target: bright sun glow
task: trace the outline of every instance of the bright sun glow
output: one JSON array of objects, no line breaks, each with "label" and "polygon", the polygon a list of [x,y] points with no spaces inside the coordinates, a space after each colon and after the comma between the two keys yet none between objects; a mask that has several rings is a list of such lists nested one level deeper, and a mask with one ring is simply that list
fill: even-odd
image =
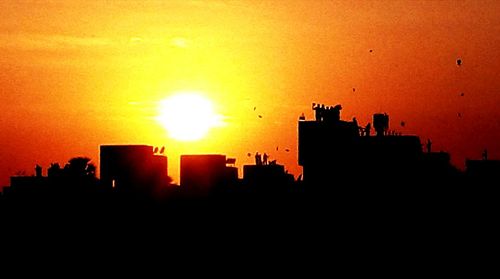
[{"label": "bright sun glow", "polygon": [[211,102],[199,93],[193,92],[181,92],[161,101],[159,105],[159,114],[157,118],[159,122],[167,131],[170,137],[182,141],[193,141],[201,139],[208,133],[210,129],[221,125],[221,117],[214,110]]}]

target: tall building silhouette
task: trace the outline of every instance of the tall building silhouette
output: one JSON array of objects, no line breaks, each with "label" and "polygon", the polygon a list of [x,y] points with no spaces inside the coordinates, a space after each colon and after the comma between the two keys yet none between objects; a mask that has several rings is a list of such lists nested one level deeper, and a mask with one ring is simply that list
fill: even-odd
[{"label": "tall building silhouette", "polygon": [[302,120],[298,122],[298,162],[303,168],[303,178],[306,183],[316,185],[345,185],[346,182],[351,184],[368,183],[376,183],[381,184],[401,178],[410,179],[420,174],[422,163],[422,149],[420,139],[416,136],[388,135],[389,119],[387,114],[375,114],[373,121],[376,132],[376,137],[370,133],[370,128],[366,129],[358,127],[357,122],[339,120],[327,121],[318,120],[314,121],[306,121]]}]

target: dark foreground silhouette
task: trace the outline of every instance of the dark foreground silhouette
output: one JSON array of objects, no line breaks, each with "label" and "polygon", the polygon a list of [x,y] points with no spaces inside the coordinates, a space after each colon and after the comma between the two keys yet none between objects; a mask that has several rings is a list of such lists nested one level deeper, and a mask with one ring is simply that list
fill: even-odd
[{"label": "dark foreground silhouette", "polygon": [[176,227],[180,223],[212,225],[216,223],[229,225],[267,222],[271,225],[280,224],[316,224],[348,227],[383,226],[387,227],[410,226],[443,226],[448,223],[475,222],[493,217],[498,196],[498,179],[499,161],[489,160],[483,151],[483,160],[468,160],[466,173],[451,166],[449,154],[442,152],[431,152],[431,141],[427,140],[424,153],[419,137],[402,135],[389,129],[389,115],[376,113],[372,119],[375,135],[371,135],[371,122],[361,127],[355,118],[351,121],[343,121],[340,117],[341,105],[327,106],[313,104],[316,120],[308,121],[301,115],[298,125],[298,161],[304,170],[297,180],[275,161],[268,161],[268,155],[256,153],[256,164],[243,167],[243,179],[238,179],[238,170],[233,166],[235,159],[220,155],[185,155],[181,157],[181,185],[173,185],[167,171],[168,161],[162,150],[144,145],[100,146],[100,179],[96,178],[96,168],[87,157],[73,158],[63,167],[55,163],[49,167],[45,177],[41,166],[35,166],[35,176],[11,177],[11,187],[5,188],[0,200],[4,220],[19,220],[19,216],[33,220],[55,220],[56,224],[86,220],[92,223],[99,222],[105,226],[110,222],[125,223],[150,221],[154,224]]}]

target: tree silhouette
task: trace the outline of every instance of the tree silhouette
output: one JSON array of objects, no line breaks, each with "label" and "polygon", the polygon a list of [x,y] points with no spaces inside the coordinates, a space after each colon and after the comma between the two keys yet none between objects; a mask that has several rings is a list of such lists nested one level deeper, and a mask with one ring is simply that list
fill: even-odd
[{"label": "tree silhouette", "polygon": [[96,174],[96,166],[92,163],[90,163],[91,159],[87,157],[74,157],[69,160],[68,163],[65,168],[66,169],[68,173],[67,174],[72,177],[90,177],[95,178]]}]

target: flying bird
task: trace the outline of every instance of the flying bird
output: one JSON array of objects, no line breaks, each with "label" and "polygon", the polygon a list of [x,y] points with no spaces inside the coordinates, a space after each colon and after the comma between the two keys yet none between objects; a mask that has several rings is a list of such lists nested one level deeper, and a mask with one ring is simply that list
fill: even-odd
[{"label": "flying bird", "polygon": [[461,59],[457,59],[456,63],[457,63],[458,66],[461,66],[462,62],[462,60]]},{"label": "flying bird", "polygon": [[354,88],[352,88],[352,90],[354,93],[356,89]]},{"label": "flying bird", "polygon": [[291,150],[287,148],[287,149],[284,150],[287,152],[289,152]]},{"label": "flying bird", "polygon": [[464,95],[464,93],[462,93],[459,95],[463,97]]},{"label": "flying bird", "polygon": [[255,112],[256,108],[256,107],[254,107],[253,109]]},{"label": "flying bird", "polygon": [[462,116],[462,115],[459,111],[458,116],[460,119]]},{"label": "flying bird", "polygon": [[258,115],[259,118],[262,118],[262,115]]},{"label": "flying bird", "polygon": [[251,153],[247,153],[247,156],[250,157],[251,157]]},{"label": "flying bird", "polygon": [[373,49],[370,49],[369,52],[372,53],[373,51]]},{"label": "flying bird", "polygon": [[402,127],[405,127],[406,124],[405,121],[401,121],[401,123],[400,123]]}]

